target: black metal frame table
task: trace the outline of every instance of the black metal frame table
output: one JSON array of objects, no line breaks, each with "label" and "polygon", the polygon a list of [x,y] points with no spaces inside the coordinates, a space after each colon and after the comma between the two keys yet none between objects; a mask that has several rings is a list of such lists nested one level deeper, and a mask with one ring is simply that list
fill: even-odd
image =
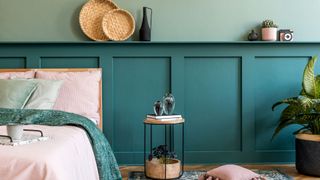
[{"label": "black metal frame table", "polygon": [[[150,119],[145,119],[144,124],[144,173],[147,178],[152,178],[147,176],[146,171],[146,164],[147,138],[147,125],[151,126],[150,127],[150,134],[149,140],[150,150],[150,154],[152,154],[152,143],[153,139],[152,134],[152,130],[153,126],[164,126],[165,146],[167,148],[169,142],[169,151],[174,151],[174,126],[177,125],[182,125],[181,137],[181,166],[180,170],[179,177],[172,179],[177,179],[181,177],[183,175],[184,171],[184,123],[184,119],[180,119],[169,121],[154,120]],[[167,176],[166,168],[167,170],[166,160],[165,163],[165,179],[167,180],[166,176]],[[167,131],[169,127],[169,138],[167,137],[168,135]]]}]

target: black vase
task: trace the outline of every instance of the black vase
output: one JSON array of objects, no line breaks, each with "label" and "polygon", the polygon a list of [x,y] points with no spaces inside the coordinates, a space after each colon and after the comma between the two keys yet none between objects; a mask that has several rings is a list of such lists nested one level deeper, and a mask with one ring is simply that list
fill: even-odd
[{"label": "black vase", "polygon": [[[140,30],[139,32],[140,36],[139,35],[140,41],[151,41],[151,36],[152,20],[152,9],[147,7],[143,7],[143,18]],[[147,9],[149,9],[151,13],[150,20],[150,26],[149,26],[147,14]]]},{"label": "black vase", "polygon": [[296,138],[296,168],[298,172],[302,174],[320,177],[320,143],[319,141],[315,141],[300,139]]},{"label": "black vase", "polygon": [[258,33],[257,33],[253,30],[252,29],[250,34],[249,32],[248,39],[250,41],[257,41],[259,37]]}]

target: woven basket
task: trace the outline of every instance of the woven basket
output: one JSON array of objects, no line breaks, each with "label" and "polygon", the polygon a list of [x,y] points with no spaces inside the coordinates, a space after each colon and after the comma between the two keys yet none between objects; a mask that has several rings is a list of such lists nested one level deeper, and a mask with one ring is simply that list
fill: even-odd
[{"label": "woven basket", "polygon": [[115,9],[105,14],[102,21],[102,27],[105,34],[109,39],[116,41],[122,41],[127,39],[134,33],[135,27],[135,21],[133,17],[128,11],[121,9]]},{"label": "woven basket", "polygon": [[79,20],[82,31],[87,35],[90,39],[98,41],[105,41],[110,39],[104,34],[101,24],[104,15],[110,11],[115,9],[119,9],[117,5],[111,1],[107,0],[90,0],[83,6],[80,12]]}]

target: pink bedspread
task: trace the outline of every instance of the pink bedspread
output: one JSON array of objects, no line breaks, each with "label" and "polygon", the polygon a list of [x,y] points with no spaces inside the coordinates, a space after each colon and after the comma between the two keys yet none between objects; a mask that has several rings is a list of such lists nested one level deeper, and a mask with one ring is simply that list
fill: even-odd
[{"label": "pink bedspread", "polygon": [[[68,126],[53,127],[47,126],[26,126],[26,128],[34,128],[43,130],[45,136],[48,136],[50,140],[38,142],[31,144],[15,146],[8,146],[0,145],[0,179],[3,180],[98,180],[99,178],[98,172],[94,155],[90,142],[84,130],[76,127]],[[0,126],[0,134],[6,134],[6,130],[5,126]]]}]

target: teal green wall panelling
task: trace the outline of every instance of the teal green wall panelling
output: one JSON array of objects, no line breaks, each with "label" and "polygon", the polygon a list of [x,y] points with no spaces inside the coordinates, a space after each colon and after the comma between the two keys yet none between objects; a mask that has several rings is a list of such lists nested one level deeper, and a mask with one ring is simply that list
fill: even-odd
[{"label": "teal green wall panelling", "polygon": [[[76,43],[28,43],[0,43],[0,68],[75,68],[79,67],[96,68],[103,68],[103,105],[104,133],[110,142],[115,152],[119,164],[143,164],[143,120],[146,113],[152,113],[152,108],[154,101],[161,99],[165,92],[171,90],[176,98],[176,113],[182,113],[186,119],[185,154],[185,161],[190,164],[201,163],[271,163],[294,162],[294,138],[291,133],[298,127],[292,126],[281,133],[274,141],[269,141],[276,125],[281,109],[272,112],[271,107],[274,102],[284,98],[297,95],[301,87],[301,75],[308,58],[319,53],[320,43],[300,42],[291,43],[257,42],[251,43],[247,42],[221,43],[208,42],[170,43],[163,42],[143,43],[134,42],[118,43],[92,43],[88,42]],[[163,129],[157,127],[154,131],[155,143],[163,143]],[[175,128],[175,138],[179,143],[181,128]]]},{"label": "teal green wall panelling", "polygon": [[[184,83],[185,91],[185,119],[194,119],[194,121],[188,121],[188,126],[186,126],[186,140],[186,148],[191,151],[241,151],[241,127],[240,104],[240,81],[241,61],[237,58],[220,58],[215,57],[209,58],[198,57],[196,58],[185,58],[185,79]],[[214,139],[219,136],[224,137],[224,141],[220,141],[213,143],[209,143],[205,141],[199,141],[199,139]]]},{"label": "teal green wall panelling", "polygon": [[[237,1],[233,0],[203,0],[199,1],[191,0],[114,0],[121,8],[129,10],[135,16],[136,22],[136,30],[133,39],[137,39],[138,31],[140,27],[142,15],[141,9],[144,5],[153,8],[153,22],[152,39],[156,41],[232,41],[245,40],[248,33],[252,28],[257,28],[264,19],[269,18],[273,19],[282,29],[293,29],[295,40],[300,41],[320,41],[319,33],[320,27],[318,22],[320,1],[312,0],[307,2],[301,1],[281,0],[283,1],[271,0],[266,1],[248,0]],[[0,41],[79,41],[88,40],[79,27],[78,18],[81,7],[87,0],[74,0],[70,1],[62,0],[29,0],[25,1],[21,0],[0,0]]]},{"label": "teal green wall panelling", "polygon": [[26,58],[22,57],[0,57],[0,67],[3,68],[25,68],[26,66]]},{"label": "teal green wall panelling", "polygon": [[41,57],[41,67],[44,68],[94,68],[99,67],[99,58],[97,57]]}]

